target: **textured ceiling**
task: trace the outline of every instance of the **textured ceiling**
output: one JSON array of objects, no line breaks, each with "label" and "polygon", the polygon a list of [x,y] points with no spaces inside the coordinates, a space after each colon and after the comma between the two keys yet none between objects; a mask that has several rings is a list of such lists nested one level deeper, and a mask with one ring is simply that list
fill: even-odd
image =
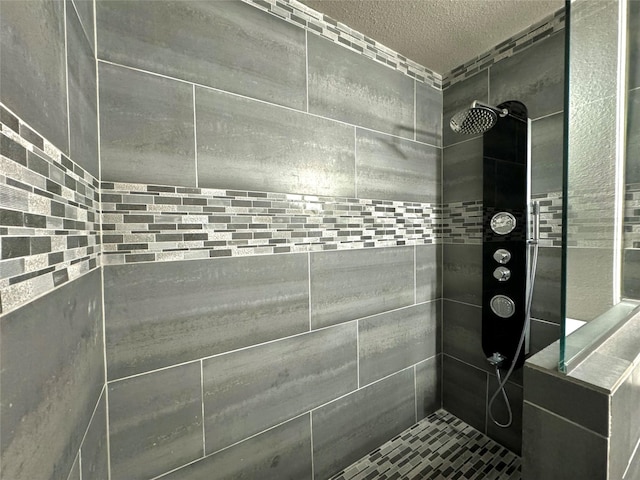
[{"label": "textured ceiling", "polygon": [[306,5],[360,32],[418,63],[438,73],[443,74],[488,50],[502,41],[514,35],[564,6],[564,0],[300,0]]}]

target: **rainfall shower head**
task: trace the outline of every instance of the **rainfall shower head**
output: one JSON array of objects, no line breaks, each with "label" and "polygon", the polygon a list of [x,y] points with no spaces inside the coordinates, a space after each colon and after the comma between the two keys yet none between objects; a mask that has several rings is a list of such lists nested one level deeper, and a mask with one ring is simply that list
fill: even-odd
[{"label": "rainfall shower head", "polygon": [[503,117],[509,114],[507,109],[500,109],[483,104],[475,100],[470,107],[457,113],[451,118],[450,125],[451,129],[455,132],[465,134],[479,134],[484,133],[493,127],[498,120],[498,116]]}]

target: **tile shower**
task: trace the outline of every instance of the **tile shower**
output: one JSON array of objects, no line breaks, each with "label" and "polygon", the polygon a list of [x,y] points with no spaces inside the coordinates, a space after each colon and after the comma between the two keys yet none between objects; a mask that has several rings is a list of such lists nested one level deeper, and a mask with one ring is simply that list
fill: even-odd
[{"label": "tile shower", "polygon": [[[481,208],[478,138],[463,142],[441,126],[460,105],[475,98],[494,103],[517,96],[530,106],[533,121],[534,193],[543,199],[544,240],[535,300],[532,349],[539,349],[557,337],[559,317],[559,172],[562,112],[562,14],[554,15],[445,78],[302,6],[285,2],[96,2],[2,2],[1,109],[2,134],[0,299],[2,303],[1,445],[3,478],[135,479],[196,477],[213,468],[222,479],[261,471],[261,478],[327,478],[441,407],[517,452],[520,424],[501,432],[486,423],[486,390],[496,383],[479,352],[479,212]],[[523,397],[520,378],[507,386],[517,405]],[[44,25],[40,34],[33,31],[34,22]]]}]

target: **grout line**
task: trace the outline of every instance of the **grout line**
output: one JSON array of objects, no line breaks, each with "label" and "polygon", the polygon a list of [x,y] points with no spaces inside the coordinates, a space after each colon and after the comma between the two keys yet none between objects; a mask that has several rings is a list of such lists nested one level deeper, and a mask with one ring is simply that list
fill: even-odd
[{"label": "grout line", "polygon": [[203,445],[202,443],[203,453],[203,457],[207,456],[206,455],[206,447],[205,424],[205,414],[204,391],[204,380],[203,365],[203,361],[201,358],[200,363],[201,385],[201,405],[202,425]]},{"label": "grout line", "polygon": [[79,480],[83,480],[82,469],[82,447],[81,447],[78,452],[78,464]]},{"label": "grout line", "polygon": [[417,245],[413,245],[413,271],[414,293],[414,304],[418,305],[417,304]]},{"label": "grout line", "polygon": [[313,331],[312,324],[312,308],[311,285],[311,252],[307,252],[307,256],[308,256],[307,260],[308,276],[308,306],[309,326],[309,331]]},{"label": "grout line", "polygon": [[470,142],[475,140],[482,139],[482,138],[481,134],[480,136],[473,136],[473,137],[462,140],[461,141],[442,146],[443,152],[444,154],[444,150],[451,147]]},{"label": "grout line", "polygon": [[305,29],[305,69],[306,91],[306,112],[309,113],[309,61],[308,38],[308,30]]},{"label": "grout line", "polygon": [[357,141],[357,127],[354,126],[354,197],[358,199],[358,177],[357,160],[358,156]]},{"label": "grout line", "polygon": [[417,424],[418,420],[418,400],[417,379],[417,364],[413,366],[414,386],[414,397],[415,417],[415,421]]},{"label": "grout line", "polygon": [[311,411],[310,410],[309,415],[310,435],[311,457],[311,479],[313,480],[315,477],[314,453],[313,431],[313,412]]},{"label": "grout line", "polygon": [[108,476],[109,480],[111,477],[111,458],[110,435],[110,415],[108,389],[108,368],[106,346],[106,318],[104,294],[105,290],[104,277],[104,268],[100,265],[101,284],[100,282],[101,291],[102,313],[103,347],[104,377],[105,407],[106,437],[107,439],[106,444],[108,460],[107,464]]},{"label": "grout line", "polygon": [[359,337],[360,329],[360,320],[356,320],[356,364],[357,384],[357,388],[359,389],[361,385],[360,384],[360,341]]},{"label": "grout line", "polygon": [[539,117],[534,118],[536,119],[531,118],[531,122],[535,122],[539,120],[545,119],[556,115],[563,114],[564,112],[564,110],[558,110],[560,111],[553,112],[549,114],[544,115]]},{"label": "grout line", "polygon": [[414,132],[413,133],[413,141],[417,140],[417,80],[414,79],[414,107],[413,124],[414,122],[413,128]]},{"label": "grout line", "polygon": [[195,171],[195,187],[199,189],[198,166],[198,147],[197,138],[196,105],[196,87],[193,83],[193,117],[194,139],[194,149]]},{"label": "grout line", "polygon": [[573,421],[554,412],[532,402],[528,400],[524,400],[523,403],[542,411],[558,419],[568,423],[600,438],[604,439],[608,441],[610,437],[603,435]]},{"label": "grout line", "polygon": [[64,61],[65,65],[66,93],[66,111],[67,119],[66,117],[67,137],[67,151],[66,153],[70,159],[71,157],[71,135],[69,97],[69,79],[68,56],[69,44],[68,40],[67,9],[67,2],[64,2],[63,6],[64,24],[64,34],[65,50]]}]

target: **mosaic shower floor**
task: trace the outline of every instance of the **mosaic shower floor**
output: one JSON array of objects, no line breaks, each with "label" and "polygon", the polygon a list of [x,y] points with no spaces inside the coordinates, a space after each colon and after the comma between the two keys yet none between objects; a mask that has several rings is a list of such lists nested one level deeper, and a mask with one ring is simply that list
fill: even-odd
[{"label": "mosaic shower floor", "polygon": [[468,480],[476,479],[491,480],[521,480],[520,457],[497,443],[456,417],[441,409],[405,431],[333,477],[331,480]]}]

